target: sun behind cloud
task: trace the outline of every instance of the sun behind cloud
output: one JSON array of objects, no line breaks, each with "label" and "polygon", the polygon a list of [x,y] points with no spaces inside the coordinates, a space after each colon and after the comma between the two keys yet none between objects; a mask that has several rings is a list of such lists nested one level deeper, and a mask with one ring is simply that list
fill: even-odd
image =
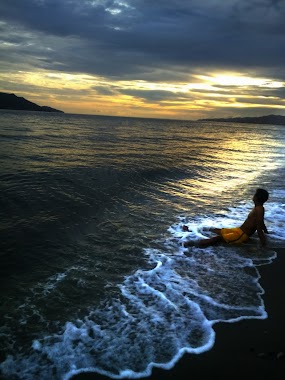
[{"label": "sun behind cloud", "polygon": [[101,114],[108,115],[192,119],[203,118],[208,112],[224,115],[227,110],[235,110],[257,108],[275,109],[285,107],[284,100],[278,96],[277,92],[275,97],[273,92],[285,87],[283,82],[261,77],[252,77],[241,73],[219,72],[192,75],[188,77],[188,81],[170,81],[166,82],[141,80],[111,80],[107,78],[85,74],[40,70],[35,72],[27,71],[19,71],[12,76],[6,73],[0,74],[0,83],[9,82],[9,86],[16,92],[41,105],[48,104],[53,107],[72,113]]},{"label": "sun behind cloud", "polygon": [[237,73],[215,73],[211,75],[198,75],[197,77],[206,82],[210,83],[214,85],[225,86],[230,86],[245,87],[252,86],[259,87],[276,88],[280,88],[284,87],[284,82],[277,81],[266,78],[260,78],[252,77]]}]

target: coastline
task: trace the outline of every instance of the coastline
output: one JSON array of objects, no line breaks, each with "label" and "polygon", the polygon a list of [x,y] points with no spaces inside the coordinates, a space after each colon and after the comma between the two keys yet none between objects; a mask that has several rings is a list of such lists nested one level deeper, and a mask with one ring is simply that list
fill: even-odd
[{"label": "coastline", "polygon": [[[234,378],[266,380],[285,380],[285,285],[284,281],[285,263],[285,248],[274,249],[277,253],[277,257],[271,264],[258,267],[261,277],[259,281],[266,294],[262,296],[268,316],[266,320],[250,319],[234,323],[218,323],[213,326],[216,333],[216,340],[214,346],[211,350],[199,355],[185,354],[172,370],[165,370],[154,368],[151,376],[144,379],[153,380],[183,379],[212,378],[217,377],[221,380],[226,380]],[[86,373],[74,376],[71,380],[107,380],[107,377],[92,373]]]}]

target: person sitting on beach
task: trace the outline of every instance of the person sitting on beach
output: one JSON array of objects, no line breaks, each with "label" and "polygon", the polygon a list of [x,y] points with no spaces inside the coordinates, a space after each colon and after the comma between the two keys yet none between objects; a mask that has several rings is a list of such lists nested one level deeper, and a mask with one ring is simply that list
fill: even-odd
[{"label": "person sitting on beach", "polygon": [[[263,204],[268,200],[269,196],[268,191],[258,188],[253,196],[254,208],[250,212],[247,217],[243,224],[239,227],[233,228],[224,228],[220,229],[216,228],[211,228],[210,230],[218,235],[211,238],[199,240],[198,242],[192,241],[188,241],[184,243],[184,247],[197,246],[202,248],[222,242],[225,242],[229,244],[238,244],[243,243],[248,241],[249,237],[257,231],[262,247],[266,247],[266,238],[265,233],[268,234],[268,231],[264,223],[264,209]],[[184,225],[183,227],[182,227],[184,231],[189,231],[188,227]]]}]

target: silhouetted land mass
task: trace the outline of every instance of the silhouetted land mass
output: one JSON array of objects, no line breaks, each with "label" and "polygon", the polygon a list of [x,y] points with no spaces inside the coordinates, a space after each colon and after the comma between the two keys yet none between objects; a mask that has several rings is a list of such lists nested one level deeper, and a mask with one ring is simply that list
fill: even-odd
[{"label": "silhouetted land mass", "polygon": [[226,118],[222,118],[204,119],[200,119],[200,121],[205,121],[224,122],[246,123],[263,124],[270,124],[281,125],[285,125],[285,116],[277,115],[265,115],[267,116],[255,117],[244,117]]},{"label": "silhouetted land mass", "polygon": [[22,97],[19,97],[14,94],[11,94],[0,92],[0,109],[15,110],[37,111],[46,112],[58,112],[63,113],[63,111],[59,110],[46,106],[40,106],[34,103],[29,101]]}]

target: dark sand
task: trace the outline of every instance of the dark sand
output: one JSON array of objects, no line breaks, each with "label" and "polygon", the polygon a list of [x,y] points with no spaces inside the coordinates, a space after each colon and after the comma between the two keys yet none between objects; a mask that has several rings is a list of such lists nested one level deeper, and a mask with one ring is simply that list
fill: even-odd
[{"label": "dark sand", "polygon": [[[153,373],[147,380],[185,379],[190,380],[215,378],[222,380],[242,379],[261,380],[285,380],[285,247],[277,250],[277,257],[272,264],[262,266],[258,268],[261,275],[260,283],[265,291],[263,298],[268,316],[265,320],[252,319],[234,323],[219,323],[213,326],[216,332],[216,341],[213,348],[204,354],[196,355],[187,354],[178,362],[172,370],[153,369]],[[72,380],[107,380],[107,377],[94,374],[82,374],[74,376]]]}]

